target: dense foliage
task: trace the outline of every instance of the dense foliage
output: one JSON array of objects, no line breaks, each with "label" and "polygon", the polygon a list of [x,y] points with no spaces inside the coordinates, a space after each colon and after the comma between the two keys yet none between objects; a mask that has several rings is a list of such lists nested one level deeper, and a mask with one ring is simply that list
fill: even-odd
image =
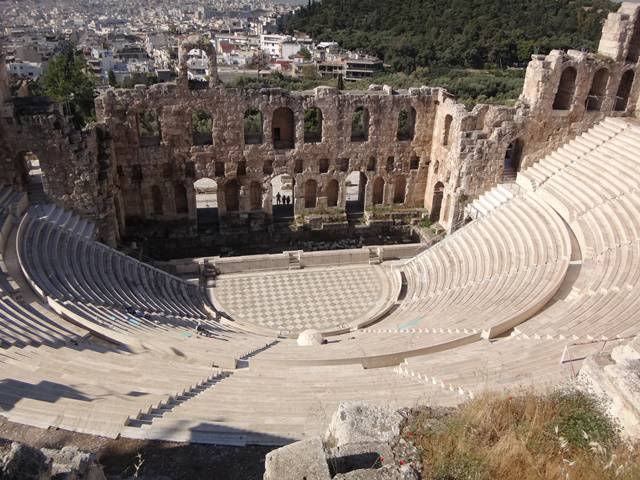
[{"label": "dense foliage", "polygon": [[324,0],[311,2],[285,21],[283,29],[291,33],[295,30],[307,32],[317,41],[337,41],[346,49],[366,51],[383,59],[394,71],[410,73],[420,66],[444,65],[476,69],[490,67],[501,68],[522,64],[530,59],[532,53],[545,53],[554,48],[585,48],[595,52],[601,31],[602,23],[608,12],[615,9],[617,5],[607,0],[422,0],[389,1],[385,0]]},{"label": "dense foliage", "polygon": [[46,73],[39,78],[36,90],[39,94],[49,96],[62,103],[75,120],[76,124],[82,125],[94,117],[95,80],[92,74],[87,71],[86,61],[82,53],[76,50],[72,45],[68,45],[50,61]]},{"label": "dense foliage", "polygon": [[[491,103],[512,104],[520,95],[524,79],[524,70],[520,69],[498,70],[483,70],[455,69],[444,67],[438,67],[426,68],[420,67],[410,74],[400,73],[386,73],[371,79],[366,79],[356,82],[343,82],[343,88],[350,90],[366,90],[370,84],[386,84],[398,89],[423,86],[442,87],[457,96],[459,100],[470,106],[476,103]],[[309,90],[321,85],[337,87],[339,82],[335,79],[321,79],[291,78],[278,73],[263,77],[239,77],[227,85],[228,87],[251,88],[275,87],[291,90]]]}]

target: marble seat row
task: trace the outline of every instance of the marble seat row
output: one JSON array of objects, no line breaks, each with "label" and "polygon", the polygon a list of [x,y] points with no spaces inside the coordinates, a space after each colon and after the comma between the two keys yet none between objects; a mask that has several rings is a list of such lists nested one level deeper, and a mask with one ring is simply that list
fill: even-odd
[{"label": "marble seat row", "polygon": [[[116,307],[137,309],[141,311],[188,318],[207,318],[203,302],[196,287],[153,267],[144,264],[104,245],[87,238],[85,226],[80,225],[76,227],[69,226],[69,220],[58,220],[58,216],[42,218],[39,209],[31,209],[22,219],[18,236],[19,256],[27,277],[32,281],[34,288],[41,296],[51,297],[60,301],[71,301]],[[78,227],[78,234],[73,230]]]},{"label": "marble seat row", "polygon": [[581,259],[573,266],[575,273],[557,298],[542,312],[516,328],[514,334],[528,337],[562,335],[567,337],[584,339],[613,338],[636,334],[640,329],[637,318],[640,283],[640,180],[640,126],[635,121],[626,119],[608,119],[601,123],[613,127],[618,132],[587,155],[573,162],[570,167],[558,170],[536,188],[534,194],[554,207],[565,220],[576,236]]},{"label": "marble seat row", "polygon": [[46,346],[18,348],[13,347],[0,351],[0,402],[0,413],[12,421],[45,428],[53,427],[111,437],[116,437],[125,426],[127,420],[180,396],[219,375],[220,371],[212,367],[175,361],[149,353],[128,354],[103,348],[92,343],[81,342],[77,345],[54,348]]}]

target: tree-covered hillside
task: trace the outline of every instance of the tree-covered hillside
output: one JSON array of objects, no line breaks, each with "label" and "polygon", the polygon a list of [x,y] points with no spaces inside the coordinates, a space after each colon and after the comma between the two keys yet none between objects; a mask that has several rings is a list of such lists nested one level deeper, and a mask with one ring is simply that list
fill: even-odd
[{"label": "tree-covered hillside", "polygon": [[411,72],[420,66],[444,65],[468,68],[506,67],[521,64],[529,60],[532,53],[545,53],[554,48],[566,49],[570,48],[596,50],[603,22],[608,12],[616,9],[618,5],[606,0],[324,0],[314,2],[310,0],[310,4],[285,21],[284,30],[290,32],[296,30],[308,33],[316,40],[335,40],[347,49],[364,51],[379,56],[396,71]]}]

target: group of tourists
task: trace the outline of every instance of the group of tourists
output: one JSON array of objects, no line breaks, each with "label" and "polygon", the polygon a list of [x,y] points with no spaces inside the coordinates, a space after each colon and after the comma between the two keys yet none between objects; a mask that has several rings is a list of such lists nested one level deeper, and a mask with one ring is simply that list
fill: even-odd
[{"label": "group of tourists", "polygon": [[290,205],[291,203],[291,197],[287,195],[281,195],[279,191],[276,196],[276,201],[277,205]]}]

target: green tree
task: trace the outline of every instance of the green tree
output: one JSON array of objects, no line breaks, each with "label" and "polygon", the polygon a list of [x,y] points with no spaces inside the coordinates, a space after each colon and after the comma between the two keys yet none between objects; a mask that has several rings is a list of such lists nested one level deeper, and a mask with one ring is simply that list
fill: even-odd
[{"label": "green tree", "polygon": [[309,61],[307,60],[311,60],[312,57],[310,51],[305,47],[303,47],[299,52],[303,59]]},{"label": "green tree", "polygon": [[40,77],[39,82],[42,93],[63,104],[67,112],[72,115],[77,126],[82,126],[94,117],[95,80],[93,75],[87,71],[86,61],[82,53],[76,50],[72,45],[67,45],[64,50],[50,61],[46,73]]}]

